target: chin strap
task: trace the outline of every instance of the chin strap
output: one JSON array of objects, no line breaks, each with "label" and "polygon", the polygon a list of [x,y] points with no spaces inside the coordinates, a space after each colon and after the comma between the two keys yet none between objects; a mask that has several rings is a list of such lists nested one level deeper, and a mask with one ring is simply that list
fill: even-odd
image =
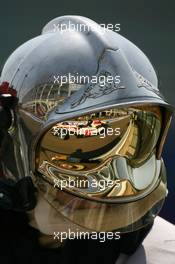
[{"label": "chin strap", "polygon": [[119,241],[119,245],[120,253],[122,253],[128,255],[132,255],[137,249],[141,244],[152,228],[154,221],[152,221],[152,222],[148,224],[142,228],[136,231],[130,232],[131,233],[126,233],[121,235],[121,239]]},{"label": "chin strap", "polygon": [[60,261],[60,263],[68,264],[71,263],[81,264],[86,255],[86,263],[94,264],[99,263],[119,263],[115,262],[120,258],[120,254],[131,255],[135,252],[149,232],[152,228],[153,222],[139,230],[124,234],[121,234],[121,238],[118,240],[107,240],[102,243],[98,240],[80,239],[70,240],[66,240],[65,245],[61,248],[62,252],[62,258]]},{"label": "chin strap", "polygon": [[[11,179],[7,179],[3,173],[3,169],[0,163],[0,207],[6,210],[22,211],[26,211],[30,210],[34,208],[36,204],[36,199],[35,192],[36,194],[36,189],[33,184],[31,177],[24,177],[17,182],[16,182]],[[0,126],[0,153],[5,138],[13,122],[13,114],[15,110],[18,100],[16,90],[7,82],[3,82],[0,86],[0,121],[1,119]]]}]

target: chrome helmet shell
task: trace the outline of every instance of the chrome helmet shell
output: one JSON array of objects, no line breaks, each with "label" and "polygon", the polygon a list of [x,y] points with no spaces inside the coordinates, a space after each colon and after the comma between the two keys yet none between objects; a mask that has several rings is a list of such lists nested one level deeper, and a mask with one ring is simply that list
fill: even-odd
[{"label": "chrome helmet shell", "polygon": [[[79,226],[83,229],[101,231],[118,230],[122,232],[130,232],[141,228],[150,223],[159,212],[167,193],[165,169],[161,156],[162,150],[171,118],[171,106],[165,101],[158,88],[157,76],[153,67],[146,55],[136,46],[118,33],[108,30],[101,30],[98,24],[87,18],[76,16],[62,16],[51,21],[44,27],[42,34],[28,41],[15,50],[4,65],[1,76],[1,87],[5,84],[16,93],[10,95],[17,97],[18,102],[13,112],[13,122],[9,130],[9,149],[4,150],[8,155],[8,159],[3,159],[3,166],[7,176],[17,180],[22,177],[30,176],[36,186],[43,196],[58,212],[58,221],[65,222],[64,229],[71,223],[74,228]],[[70,158],[71,141],[58,139],[56,144],[48,139],[54,127],[68,121],[98,113],[105,112],[115,108],[118,115],[122,110],[124,117],[129,116],[130,129],[138,130],[138,139],[140,134],[145,140],[144,145],[151,145],[145,153],[139,153],[144,157],[141,161],[132,154],[130,159],[127,151],[123,152],[117,149],[115,153],[109,155],[104,160],[101,152],[99,165],[89,169],[81,168],[81,160],[76,161]],[[85,177],[89,182],[93,177],[98,181],[110,178],[115,183],[111,186],[102,191],[97,188],[94,190],[86,188],[82,189],[75,186],[71,188],[65,187],[63,191],[55,184],[57,179],[64,180],[69,178]],[[67,82],[61,84],[57,76],[67,76],[109,77],[113,80],[118,76],[120,80],[117,84],[113,81],[109,83],[90,83],[85,81]],[[58,156],[65,154],[67,160],[62,162],[60,157],[58,164],[52,163],[53,157],[48,158],[42,153],[42,149],[46,148],[55,153],[54,146],[58,143]],[[55,30],[55,25],[70,24],[75,25],[84,25],[85,30],[81,31],[75,30]],[[150,135],[145,138],[143,124],[149,125],[149,118],[155,122]],[[86,145],[93,145],[94,140],[87,138],[80,140],[76,138],[76,145],[82,140],[81,149]],[[69,151],[65,153],[61,150],[63,144]],[[92,151],[84,151],[86,155],[96,151],[92,148]],[[141,121],[142,126],[138,126],[137,119]],[[117,183],[121,184],[120,188],[116,189]],[[160,127],[157,134],[155,126]],[[122,141],[126,135],[124,130]],[[54,169],[56,173],[48,173]],[[71,151],[77,151],[78,146]],[[127,136],[125,142],[129,142]]]}]

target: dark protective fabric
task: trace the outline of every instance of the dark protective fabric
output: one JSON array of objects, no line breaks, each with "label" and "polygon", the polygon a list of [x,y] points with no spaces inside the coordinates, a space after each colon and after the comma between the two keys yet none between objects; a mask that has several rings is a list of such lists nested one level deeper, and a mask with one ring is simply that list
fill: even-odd
[{"label": "dark protective fabric", "polygon": [[0,210],[0,232],[1,236],[0,243],[0,263],[7,264],[12,264],[16,263],[21,264],[33,264],[37,263],[48,264],[52,263],[65,264],[77,264],[81,263],[98,264],[114,264],[120,253],[121,252],[131,254],[135,251],[150,230],[153,225],[150,225],[143,229],[129,234],[122,235],[121,240],[109,240],[103,243],[95,240],[68,240],[62,248],[52,249],[41,248],[38,242],[39,232],[28,225],[28,220],[26,214],[18,212]]},{"label": "dark protective fabric", "polygon": [[18,181],[17,183],[10,179],[6,179],[3,177],[1,178],[0,179],[0,195],[1,193],[0,202],[0,207],[6,210],[23,211],[31,210],[35,207],[36,203],[36,199],[35,192],[36,190],[33,184],[31,177],[25,177]]}]

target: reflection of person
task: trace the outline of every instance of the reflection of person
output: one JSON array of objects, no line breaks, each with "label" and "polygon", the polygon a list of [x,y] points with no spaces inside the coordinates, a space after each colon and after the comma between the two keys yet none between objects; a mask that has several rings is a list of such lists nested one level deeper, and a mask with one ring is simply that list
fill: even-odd
[{"label": "reflection of person", "polygon": [[68,161],[72,162],[73,163],[81,163],[79,162],[86,163],[97,163],[100,161],[96,160],[90,160],[90,156],[91,157],[89,153],[84,152],[83,154],[82,149],[78,149],[70,155],[68,159]]},{"label": "reflection of person", "polygon": [[72,163],[74,158],[75,162],[79,161],[80,162],[82,158],[83,152],[82,154],[82,149],[78,149],[70,155],[69,159],[71,159]]},{"label": "reflection of person", "polygon": [[87,127],[91,127],[93,122],[92,118],[91,121],[89,118],[87,125]]},{"label": "reflection of person", "polygon": [[[145,112],[153,113],[153,105],[160,114],[156,118],[159,122],[162,116],[165,125],[169,123],[172,111],[170,106],[164,101],[158,91],[156,74],[151,64],[143,52],[130,42],[118,34],[108,30],[102,34],[98,25],[94,22],[86,18],[74,16],[66,16],[54,19],[45,26],[41,35],[27,42],[14,52],[7,61],[2,71],[0,89],[1,99],[5,101],[1,108],[6,112],[10,113],[10,125],[2,129],[6,135],[6,143],[1,145],[1,163],[4,177],[0,181],[0,213],[1,223],[0,230],[1,236],[0,259],[3,264],[20,263],[66,263],[136,263],[135,258],[141,263],[161,263],[166,257],[160,253],[163,246],[169,264],[174,264],[175,250],[173,246],[174,226],[159,218],[154,219],[161,209],[167,192],[165,170],[161,155],[162,148],[168,127],[162,127],[160,121],[158,127],[151,127],[150,142],[154,141],[154,145],[149,144],[146,153],[135,154],[132,142],[137,143],[138,131],[133,125],[131,135],[124,134],[120,141],[115,144],[119,154],[113,153],[113,145],[104,150],[100,154],[102,162],[98,164],[93,164],[93,170],[87,168],[83,171],[74,171],[67,165],[64,170],[52,163],[52,156],[51,141],[44,142],[45,137],[51,126],[78,116],[87,115],[110,109],[119,109],[125,113],[130,110],[130,106],[141,105]],[[112,76],[119,73],[122,81],[121,86],[110,85],[102,87],[97,84],[76,84],[76,90],[73,94],[67,93],[60,98],[61,91],[65,88],[54,83],[50,76],[55,74],[64,75],[68,73],[81,72],[84,77],[96,71],[98,76],[105,71]],[[102,192],[78,188],[62,190],[53,184],[53,178],[59,180],[66,180],[74,177],[98,181],[106,179],[114,180],[114,185]],[[49,112],[39,115],[31,105],[38,103],[37,90],[43,84],[45,96],[47,103],[52,102]],[[67,26],[70,21],[74,25],[86,24],[86,31],[92,27],[98,31],[84,32],[55,31],[53,25],[66,23]],[[82,150],[77,141],[76,152],[72,154],[72,158],[82,159]],[[62,153],[61,145],[69,149],[69,140],[64,140],[54,147]],[[79,239],[80,232],[86,235],[96,233],[97,239]],[[67,238],[61,244],[60,237],[54,239],[54,232]],[[108,239],[104,242],[100,242],[100,236],[108,235]],[[70,230],[75,234],[76,239],[67,236]],[[71,84],[66,84],[66,89],[71,90]],[[17,95],[11,92],[11,85],[15,90]],[[117,190],[115,179],[120,184]],[[117,231],[121,235],[115,240]],[[144,128],[141,137],[145,139]],[[43,143],[46,147],[43,152]],[[86,155],[85,159],[91,158]]]}]

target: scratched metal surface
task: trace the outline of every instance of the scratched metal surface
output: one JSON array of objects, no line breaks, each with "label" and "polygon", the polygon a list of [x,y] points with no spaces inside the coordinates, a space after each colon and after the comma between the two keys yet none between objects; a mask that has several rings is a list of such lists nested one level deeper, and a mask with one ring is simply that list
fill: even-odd
[{"label": "scratched metal surface", "polygon": [[[2,67],[5,60],[15,48],[29,39],[39,34],[43,26],[52,18],[66,14],[76,14],[86,16],[100,23],[121,23],[121,34],[128,38],[141,48],[148,56],[155,67],[159,77],[159,84],[161,90],[170,103],[175,104],[175,88],[174,90],[175,76],[174,72],[175,64],[175,53],[174,49],[175,43],[175,37],[174,30],[175,18],[174,14],[175,4],[174,0],[169,0],[167,4],[165,1],[155,1],[148,5],[144,0],[126,1],[84,1],[78,0],[76,3],[68,1],[61,4],[56,0],[50,2],[39,0],[37,2],[33,0],[27,3],[21,0],[12,2],[5,1],[1,1],[0,32],[1,39],[0,48],[0,66]],[[175,208],[174,204],[175,196],[175,133],[175,125],[173,122],[168,138],[167,144],[164,150],[164,158],[167,169],[169,193],[164,207],[161,213],[162,216],[175,224]]]}]

